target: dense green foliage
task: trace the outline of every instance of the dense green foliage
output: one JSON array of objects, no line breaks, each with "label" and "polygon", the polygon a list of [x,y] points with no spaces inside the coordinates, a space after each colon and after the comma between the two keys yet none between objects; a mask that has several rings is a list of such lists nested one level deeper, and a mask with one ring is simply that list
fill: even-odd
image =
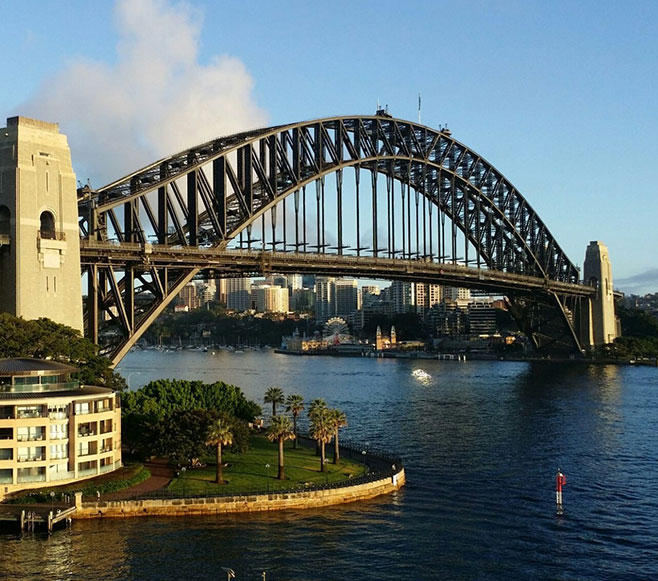
[{"label": "dense green foliage", "polygon": [[233,451],[244,450],[248,445],[249,430],[247,423],[262,412],[256,403],[247,399],[238,387],[220,382],[208,384],[198,381],[174,380],[155,380],[137,391],[125,393],[122,399],[122,427],[123,441],[133,452],[143,457],[155,456],[168,457],[173,463],[184,464],[192,463],[206,452],[209,428],[220,417],[227,417],[233,434]]},{"label": "dense green foliage", "polygon": [[658,338],[658,319],[645,310],[620,307],[617,313],[620,319],[622,327],[622,335],[625,336],[643,339],[646,338]]},{"label": "dense green foliage", "polygon": [[205,343],[234,345],[241,344],[278,346],[281,342],[281,337],[291,335],[297,329],[303,334],[312,335],[314,331],[323,327],[308,319],[299,320],[281,319],[277,316],[266,314],[258,317],[240,314],[228,314],[219,308],[215,310],[199,310],[186,313],[167,313],[159,317],[147,331],[143,337],[151,344],[173,345],[193,343],[200,340],[202,336]]},{"label": "dense green foliage", "polygon": [[209,385],[199,381],[160,379],[151,382],[138,390],[125,393],[122,397],[124,415],[139,413],[154,414],[159,417],[163,417],[173,412],[185,410],[196,410],[221,411],[249,422],[261,413],[261,408],[254,402],[246,398],[240,388],[220,381]]},{"label": "dense green foliage", "polygon": [[658,319],[645,310],[620,306],[617,311],[622,327],[622,337],[617,338],[613,345],[606,345],[602,351],[601,356],[612,357],[625,359],[650,358],[658,357]]},{"label": "dense green foliage", "polygon": [[126,386],[124,379],[111,369],[109,360],[98,354],[98,346],[89,340],[80,336],[78,331],[45,318],[34,320],[25,320],[6,313],[0,313],[0,358],[30,357],[40,359],[50,359],[75,366],[80,370],[75,377],[85,384],[93,384],[123,390]]}]

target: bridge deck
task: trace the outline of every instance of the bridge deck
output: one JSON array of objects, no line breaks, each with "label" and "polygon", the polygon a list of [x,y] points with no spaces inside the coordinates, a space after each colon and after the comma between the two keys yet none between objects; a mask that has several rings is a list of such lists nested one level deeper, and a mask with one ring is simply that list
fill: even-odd
[{"label": "bridge deck", "polygon": [[597,290],[589,286],[568,283],[535,277],[479,268],[473,268],[451,263],[439,263],[424,259],[413,260],[345,255],[263,251],[257,250],[231,250],[150,244],[101,242],[92,240],[81,240],[81,260],[83,265],[110,264],[119,269],[129,265],[145,268],[152,266],[164,266],[192,269],[212,269],[226,277],[248,276],[265,273],[292,273],[305,272],[311,274],[365,278],[406,280],[462,287],[478,288],[503,293],[512,291],[522,294],[537,292],[551,292],[574,296],[593,296]]}]

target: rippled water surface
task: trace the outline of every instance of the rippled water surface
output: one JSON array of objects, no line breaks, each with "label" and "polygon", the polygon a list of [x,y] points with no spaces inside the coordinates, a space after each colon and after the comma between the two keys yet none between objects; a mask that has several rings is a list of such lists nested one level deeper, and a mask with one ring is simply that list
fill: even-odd
[{"label": "rippled water surface", "polygon": [[[268,352],[227,353],[175,352],[137,352],[125,357],[120,369],[134,388],[156,377],[181,377],[209,382],[219,379],[241,386],[249,397],[260,401],[267,386],[280,385],[287,393],[301,393],[307,401],[320,396],[347,412],[349,424],[343,436],[391,450],[404,458],[409,484],[397,494],[363,503],[310,511],[181,519],[112,520],[73,523],[71,531],[58,531],[53,536],[0,534],[0,576],[19,579],[136,579],[225,578],[220,567],[233,567],[237,579],[259,579],[264,569],[268,579],[572,579],[658,579],[658,368],[487,362],[448,362],[283,356]],[[564,518],[554,516],[554,474],[559,466],[567,476]],[[422,368],[431,377],[418,379],[411,373]]]}]

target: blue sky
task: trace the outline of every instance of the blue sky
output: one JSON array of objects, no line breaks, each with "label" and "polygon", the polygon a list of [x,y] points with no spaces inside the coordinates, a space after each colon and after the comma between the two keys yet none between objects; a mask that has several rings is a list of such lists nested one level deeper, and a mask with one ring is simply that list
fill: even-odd
[{"label": "blue sky", "polygon": [[0,116],[21,114],[58,122],[69,138],[79,179],[99,186],[159,158],[212,137],[247,128],[341,114],[372,114],[379,99],[397,117],[417,120],[417,95],[422,94],[422,122],[433,127],[447,123],[455,137],[494,164],[528,198],[572,260],[581,264],[589,240],[603,240],[610,249],[616,286],[628,292],[658,292],[658,247],[656,167],[658,163],[658,2],[560,2],[474,0],[469,2],[415,1],[247,2],[136,0],[116,2],[5,0],[0,6],[3,29],[0,51],[4,81],[0,97]]}]

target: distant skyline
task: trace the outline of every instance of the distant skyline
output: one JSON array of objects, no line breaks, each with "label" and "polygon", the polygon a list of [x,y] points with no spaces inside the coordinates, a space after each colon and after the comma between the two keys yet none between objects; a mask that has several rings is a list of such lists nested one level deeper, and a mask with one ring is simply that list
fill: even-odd
[{"label": "distant skyline", "polygon": [[582,265],[588,242],[601,239],[610,249],[615,288],[638,294],[658,291],[655,164],[658,157],[658,34],[658,3],[652,1],[612,2],[562,2],[474,0],[465,3],[380,1],[311,3],[295,0],[275,2],[131,0],[113,2],[5,0],[0,9],[5,26],[0,44],[4,83],[0,98],[0,116],[24,115],[56,122],[69,137],[77,178],[98,187],[165,156],[211,138],[246,129],[334,115],[373,114],[378,101],[396,117],[418,120],[418,93],[422,93],[422,123],[434,128],[447,123],[456,138],[490,161],[511,181],[537,211],[573,262]]}]

